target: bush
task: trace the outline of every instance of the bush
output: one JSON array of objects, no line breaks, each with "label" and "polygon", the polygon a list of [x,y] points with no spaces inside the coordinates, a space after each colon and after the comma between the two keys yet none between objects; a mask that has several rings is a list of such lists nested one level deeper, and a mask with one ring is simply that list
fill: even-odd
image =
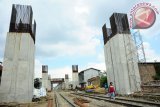
[{"label": "bush", "polygon": [[153,75],[154,80],[160,80],[160,75],[155,75],[154,77]]},{"label": "bush", "polygon": [[156,71],[156,75],[152,77],[156,80],[160,80],[160,64],[155,64],[154,66]]},{"label": "bush", "polygon": [[100,79],[100,86],[103,87],[104,87],[104,84],[107,83],[107,76],[102,76]]}]

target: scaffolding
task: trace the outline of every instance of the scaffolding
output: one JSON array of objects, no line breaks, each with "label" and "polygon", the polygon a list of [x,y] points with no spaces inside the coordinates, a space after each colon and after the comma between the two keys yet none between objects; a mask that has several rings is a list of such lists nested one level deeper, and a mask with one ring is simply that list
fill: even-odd
[{"label": "scaffolding", "polygon": [[144,49],[143,41],[142,36],[140,33],[140,30],[139,29],[136,29],[132,30],[132,37],[134,41],[136,46],[136,50],[138,59],[138,63],[142,65],[142,68],[140,66],[139,69],[144,69],[145,69],[144,73],[145,71],[145,75],[141,76],[142,85],[148,82],[151,82],[149,81],[150,80],[146,81],[147,76],[151,76],[150,75],[147,65],[146,61],[146,57]]},{"label": "scaffolding", "polygon": [[133,33],[132,36],[136,46],[136,50],[138,59],[138,62],[143,63],[147,62],[146,61],[146,59],[144,49],[143,42],[142,35],[141,35],[139,30],[132,30]]}]

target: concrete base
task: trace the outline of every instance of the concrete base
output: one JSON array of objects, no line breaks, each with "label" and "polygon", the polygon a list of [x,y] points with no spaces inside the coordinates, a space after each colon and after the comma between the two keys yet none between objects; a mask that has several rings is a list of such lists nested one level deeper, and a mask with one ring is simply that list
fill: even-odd
[{"label": "concrete base", "polygon": [[105,57],[106,67],[108,79],[108,85],[111,81],[112,82],[116,89],[116,92],[120,94],[130,94],[134,92],[141,91],[140,85],[141,83],[138,66],[138,62],[135,48],[135,45],[132,39],[130,34],[117,34],[109,40],[105,45],[104,49],[105,53]]},{"label": "concrete base", "polygon": [[65,89],[69,89],[69,79],[65,79]]},{"label": "concrete base", "polygon": [[79,85],[79,81],[78,72],[73,72],[72,75],[72,79],[73,89],[75,89],[75,87]]},{"label": "concrete base", "polygon": [[29,33],[8,33],[7,36],[5,50],[3,65],[5,65],[3,67],[2,80],[0,88],[0,102],[15,102],[24,103],[31,102],[32,100],[33,95],[34,73],[34,60],[35,46],[34,42]]},{"label": "concrete base", "polygon": [[48,84],[46,85],[48,85],[47,90],[50,91],[51,91],[51,80],[48,80]]},{"label": "concrete base", "polygon": [[44,87],[47,91],[48,85],[48,73],[42,73],[42,87]]}]

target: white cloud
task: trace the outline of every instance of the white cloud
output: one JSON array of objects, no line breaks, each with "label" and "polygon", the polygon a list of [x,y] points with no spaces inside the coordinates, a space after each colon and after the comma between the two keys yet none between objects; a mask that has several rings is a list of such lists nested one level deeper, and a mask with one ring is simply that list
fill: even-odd
[{"label": "white cloud", "polygon": [[42,63],[37,59],[35,59],[35,73],[34,71],[35,76],[33,77],[41,78],[42,76]]},{"label": "white cloud", "polygon": [[144,49],[147,63],[148,62],[151,62],[158,61],[156,62],[160,61],[160,55],[156,53],[154,49],[152,49],[152,48],[148,42],[144,42],[143,45],[144,43]]},{"label": "white cloud", "polygon": [[0,62],[3,62],[3,60],[4,59],[0,58]]},{"label": "white cloud", "polygon": [[105,63],[101,62],[102,63],[96,63],[90,62],[92,63],[88,63],[86,68],[93,68],[98,69],[104,71],[106,71]]},{"label": "white cloud", "polygon": [[[32,5],[34,17],[36,19],[37,23],[37,35],[36,37],[37,51],[36,55],[39,56],[44,57],[48,56],[51,57],[55,57],[55,55],[64,55],[64,53],[66,53],[65,55],[77,55],[78,52],[80,54],[78,55],[83,55],[87,53],[87,55],[96,53],[96,48],[100,43],[101,42],[97,39],[95,37],[102,34],[100,29],[94,26],[94,27],[89,25],[88,22],[92,18],[92,14],[97,14],[98,17],[101,17],[96,13],[100,13],[102,12],[95,11],[96,6],[99,11],[101,6],[102,7],[107,7],[105,6],[104,6],[106,1],[104,0],[100,2],[98,1],[93,2],[93,1],[78,0],[78,1],[71,0],[67,1],[63,0],[56,1],[58,0],[49,0],[51,1],[41,0],[42,1],[37,0],[31,1],[33,0],[25,0],[21,1],[17,0],[11,1],[7,0],[3,0],[1,4],[1,12],[5,18],[1,18],[3,19],[2,25],[6,24],[5,29],[8,29],[10,17],[11,7],[12,3],[19,4],[27,4]],[[67,48],[73,50],[73,52],[69,51],[65,52]],[[114,4],[112,1],[107,1],[111,4],[110,6]],[[3,9],[6,10],[6,9],[9,11],[3,12]],[[98,22],[99,18],[93,21]],[[6,30],[4,31],[6,34]],[[123,4],[125,3],[124,1]]]},{"label": "white cloud", "polygon": [[46,57],[50,57],[63,56],[67,55],[68,56],[74,56],[72,55],[76,56],[74,55],[78,56],[78,55],[82,56],[86,56],[95,54],[96,48],[96,46],[100,43],[99,40],[95,39],[93,39],[89,41],[85,41],[88,43],[80,44],[65,43],[61,42],[56,44],[46,44],[39,46],[40,49],[42,53],[44,53]]},{"label": "white cloud", "polygon": [[96,53],[96,47],[100,45],[100,40],[94,37],[97,37],[94,35],[99,35],[99,31],[98,33],[97,29],[92,28],[87,26],[83,27],[85,28],[80,27],[80,29],[75,31],[70,31],[69,34],[71,34],[73,39],[73,41],[69,40],[60,41],[57,43],[53,43],[37,44],[38,46],[38,53],[43,53],[42,56],[45,56],[43,55],[50,57],[62,56],[66,55],[73,56],[73,55],[78,56],[76,55],[81,56],[83,56],[92,55]]},{"label": "white cloud", "polygon": [[153,26],[147,29],[144,29],[140,30],[140,31],[144,38],[152,39],[151,38],[153,39],[154,38],[157,38],[155,37],[160,35],[159,29],[160,23],[159,24],[160,17],[158,14],[155,22]]},{"label": "white cloud", "polygon": [[97,55],[98,61],[104,62],[105,60],[104,52],[105,51],[101,52]]},{"label": "white cloud", "polygon": [[82,15],[89,14],[89,10],[87,6],[78,6],[76,7],[75,8],[75,13],[77,13],[82,16]]},{"label": "white cloud", "polygon": [[66,73],[67,74],[69,75],[69,79],[71,82],[72,78],[72,68],[69,66],[63,66],[65,67],[57,68],[49,69],[49,73],[51,76],[51,78],[64,78]]}]

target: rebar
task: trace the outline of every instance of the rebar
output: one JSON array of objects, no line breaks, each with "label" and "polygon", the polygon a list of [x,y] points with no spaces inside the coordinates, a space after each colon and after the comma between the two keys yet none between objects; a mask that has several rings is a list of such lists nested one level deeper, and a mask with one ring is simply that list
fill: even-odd
[{"label": "rebar", "polygon": [[30,34],[34,41],[35,42],[36,27],[36,23],[35,20],[33,26],[32,24],[33,14],[32,7],[28,5],[25,5],[13,4],[12,7],[11,19],[10,23],[9,32],[17,32],[26,33],[30,33]]}]

